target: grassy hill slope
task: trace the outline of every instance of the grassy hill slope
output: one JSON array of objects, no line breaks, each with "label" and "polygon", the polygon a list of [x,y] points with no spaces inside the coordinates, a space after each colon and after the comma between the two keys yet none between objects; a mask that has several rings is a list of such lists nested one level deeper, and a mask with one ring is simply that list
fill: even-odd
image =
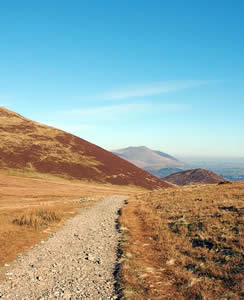
[{"label": "grassy hill slope", "polygon": [[37,174],[47,174],[70,179],[85,180],[107,183],[127,185],[135,185],[150,189],[166,187],[170,185],[143,170],[138,168],[132,164],[105,150],[78,137],[60,130],[29,120],[18,114],[4,108],[0,108],[0,169],[4,171],[18,171]]}]

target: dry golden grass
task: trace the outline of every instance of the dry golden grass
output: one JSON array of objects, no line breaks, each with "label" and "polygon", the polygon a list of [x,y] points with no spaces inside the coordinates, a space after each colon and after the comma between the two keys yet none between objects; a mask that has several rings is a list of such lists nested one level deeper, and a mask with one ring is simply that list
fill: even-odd
[{"label": "dry golden grass", "polygon": [[171,188],[161,191],[156,191],[139,195],[130,199],[128,205],[123,208],[120,220],[124,234],[123,251],[123,264],[120,274],[125,299],[241,299],[244,295],[242,291],[244,258],[243,251],[243,237],[241,233],[243,229],[243,218],[244,182],[221,185],[189,186],[178,188]]},{"label": "dry golden grass", "polygon": [[[62,226],[66,219],[78,214],[82,208],[93,204],[108,195],[115,194],[125,194],[132,195],[143,189],[133,187],[117,186],[109,184],[105,185],[74,181],[71,182],[63,179],[56,181],[56,177],[50,177],[49,180],[28,178],[17,176],[11,176],[4,174],[0,174],[0,267],[9,262],[13,261],[17,255],[26,251],[32,246],[37,243],[42,239],[46,239],[49,234],[57,230]],[[92,197],[98,200],[88,200],[81,203],[80,199]]]},{"label": "dry golden grass", "polygon": [[27,211],[14,218],[12,223],[21,226],[28,226],[35,229],[36,231],[44,228],[48,226],[49,224],[54,223],[61,221],[62,217],[62,214],[53,209],[41,208],[33,210]]}]

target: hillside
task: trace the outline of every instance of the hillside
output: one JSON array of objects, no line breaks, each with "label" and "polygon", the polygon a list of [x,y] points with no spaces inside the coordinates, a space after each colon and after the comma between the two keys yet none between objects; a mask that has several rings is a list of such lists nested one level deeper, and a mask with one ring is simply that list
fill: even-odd
[{"label": "hillside", "polygon": [[132,164],[105,150],[78,137],[60,130],[29,120],[18,114],[1,107],[0,110],[0,137],[1,141],[0,148],[0,169],[3,171],[10,171],[22,172],[34,174],[46,174],[71,179],[94,181],[96,182],[140,186],[149,189],[168,187],[169,184],[138,168]]},{"label": "hillside", "polygon": [[242,233],[243,227],[243,200],[244,182],[235,182],[231,184],[219,185],[204,185],[177,187],[170,189],[141,194],[129,199],[128,204],[122,208],[120,222],[125,237],[122,244],[123,256],[123,264],[120,271],[121,284],[125,299],[185,299],[189,300],[204,299],[243,299],[243,261],[244,263]]},{"label": "hillside", "polygon": [[169,155],[160,151],[152,150],[144,146],[139,146],[141,147],[130,147],[113,151],[113,153],[129,161],[135,165],[141,168],[145,169],[150,172],[153,172],[162,168],[183,167],[184,163]]},{"label": "hillside", "polygon": [[166,177],[163,179],[174,184],[181,185],[202,184],[214,184],[225,181],[226,180],[215,173],[208,170],[203,169],[199,168],[201,169],[196,169],[179,172],[170,175]]}]

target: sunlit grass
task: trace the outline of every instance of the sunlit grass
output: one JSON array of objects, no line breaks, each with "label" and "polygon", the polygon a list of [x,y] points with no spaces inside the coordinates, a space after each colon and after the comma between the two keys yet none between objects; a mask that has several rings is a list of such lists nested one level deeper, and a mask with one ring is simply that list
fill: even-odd
[{"label": "sunlit grass", "polygon": [[[212,185],[178,188],[172,188],[162,191],[151,192],[130,200],[128,206],[123,209],[121,219],[122,226],[128,228],[124,233],[124,263],[121,273],[122,285],[126,294],[130,294],[129,299],[178,299],[239,299],[243,296],[241,287],[243,278],[242,272],[244,261],[241,232],[243,228],[242,213],[243,215],[244,183],[234,183],[225,185]],[[125,254],[130,252],[130,258]]]},{"label": "sunlit grass", "polygon": [[28,226],[34,228],[35,230],[39,230],[47,226],[51,223],[57,222],[61,221],[62,217],[62,213],[58,212],[53,209],[51,210],[52,209],[39,208],[41,209],[31,210],[23,213],[13,219],[13,224],[15,224],[21,226]]}]

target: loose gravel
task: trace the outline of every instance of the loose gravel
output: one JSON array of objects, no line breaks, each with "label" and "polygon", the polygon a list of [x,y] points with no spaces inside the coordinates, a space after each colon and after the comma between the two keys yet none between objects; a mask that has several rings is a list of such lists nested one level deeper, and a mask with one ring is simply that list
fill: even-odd
[{"label": "loose gravel", "polygon": [[47,241],[43,241],[31,249],[27,254],[19,256],[16,262],[9,266],[6,266],[8,279],[0,284],[0,299],[6,299],[101,299],[117,299],[118,297],[114,288],[116,281],[113,274],[116,266],[117,253],[119,238],[119,234],[116,229],[116,221],[118,217],[118,210],[123,206],[126,196],[110,196],[99,202],[96,205],[82,209],[81,214],[67,221],[64,227],[50,237]]}]

